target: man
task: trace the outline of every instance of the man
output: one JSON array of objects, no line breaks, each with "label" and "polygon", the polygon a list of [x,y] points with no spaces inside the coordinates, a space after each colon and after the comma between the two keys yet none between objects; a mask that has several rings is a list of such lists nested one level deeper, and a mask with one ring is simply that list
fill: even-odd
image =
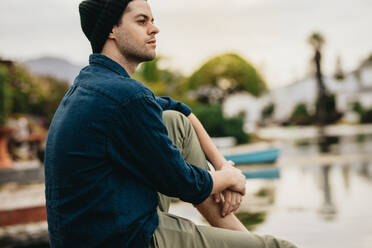
[{"label": "man", "polygon": [[[50,128],[46,149],[45,171],[46,181],[46,201],[51,247],[295,247],[288,243],[268,236],[262,237],[249,233],[232,213],[238,207],[245,192],[245,178],[239,170],[231,166],[218,151],[200,123],[187,106],[168,97],[155,97],[151,91],[140,83],[130,78],[140,63],[155,59],[156,35],[159,31],[154,24],[150,8],[146,0],[85,0],[79,6],[82,28],[91,44],[93,53],[90,57],[90,64],[82,70],[58,107]],[[179,198],[196,206],[213,227],[197,226],[188,220],[168,214],[169,200],[167,196]],[[208,173],[204,153],[218,171]],[[225,202],[218,195],[223,191],[225,195]],[[227,228],[232,230],[221,229],[217,227]],[[211,195],[217,196],[215,201]]]}]

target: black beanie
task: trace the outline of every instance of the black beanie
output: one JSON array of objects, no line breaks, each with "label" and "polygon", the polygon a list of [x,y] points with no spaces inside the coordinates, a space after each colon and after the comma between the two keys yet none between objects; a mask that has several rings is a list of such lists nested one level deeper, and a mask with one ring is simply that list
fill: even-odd
[{"label": "black beanie", "polygon": [[83,0],[79,5],[79,10],[82,30],[90,42],[92,47],[93,53],[100,53],[107,39],[109,34],[112,30],[113,26],[117,24],[128,4],[132,0]]}]

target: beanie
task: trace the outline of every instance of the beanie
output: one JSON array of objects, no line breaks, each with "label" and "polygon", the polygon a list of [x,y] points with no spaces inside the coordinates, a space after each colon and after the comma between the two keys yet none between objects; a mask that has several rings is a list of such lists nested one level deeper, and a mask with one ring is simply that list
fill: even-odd
[{"label": "beanie", "polygon": [[113,26],[117,24],[128,4],[132,0],[83,0],[79,5],[79,9],[81,25],[83,32],[90,42],[94,54],[95,53],[100,53],[107,39],[109,34],[112,30]]}]

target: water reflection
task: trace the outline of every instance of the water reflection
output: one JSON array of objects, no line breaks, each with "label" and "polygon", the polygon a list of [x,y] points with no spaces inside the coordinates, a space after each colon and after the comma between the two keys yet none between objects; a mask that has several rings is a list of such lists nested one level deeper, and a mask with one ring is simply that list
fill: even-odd
[{"label": "water reflection", "polygon": [[[283,145],[282,153],[286,163],[280,163],[280,178],[274,179],[247,179],[247,195],[243,198],[243,203],[237,215],[247,227],[259,234],[269,234],[291,240],[300,247],[315,248],[327,248],[331,247],[346,248],[353,247],[364,248],[371,247],[372,239],[372,200],[370,196],[372,191],[372,158],[366,155],[371,154],[372,136],[368,134],[362,138],[354,136],[342,137],[325,137],[321,140],[314,139],[305,141],[300,145],[290,142]],[[340,159],[322,163],[317,160],[312,164],[313,159],[320,156],[331,157],[339,157]],[[342,159],[351,155],[353,159]],[[193,220],[200,218],[195,214]],[[299,161],[298,157],[304,158]]]},{"label": "water reflection", "polygon": [[[245,197],[239,210],[236,214],[237,218],[238,217],[248,230],[253,231],[262,223],[266,220],[269,210],[275,203],[276,191],[276,185],[274,181],[272,184],[268,183],[264,185],[257,187],[255,191],[250,192],[255,192]],[[261,180],[257,180],[258,183]],[[269,181],[272,182],[272,180]]]},{"label": "water reflection", "polygon": [[319,153],[346,154],[350,154],[359,153],[357,154],[370,153],[372,150],[372,135],[357,135],[353,136],[346,136],[342,137],[332,136],[326,136],[322,138],[312,139],[300,139],[294,142],[294,147],[288,146],[285,150],[286,155],[315,155]]},{"label": "water reflection", "polygon": [[[372,160],[364,155],[370,154],[372,143],[371,134],[361,137],[352,136],[346,137],[323,137],[294,144],[288,144],[283,149],[289,148],[290,152],[285,154],[294,155],[299,154],[310,159],[317,156],[336,156],[340,158],[336,161],[322,164],[302,165],[297,163],[285,165],[281,168],[281,177],[276,186],[276,202],[268,212],[265,222],[255,229],[260,233],[268,233],[287,238],[302,247],[370,247],[372,239],[372,201],[370,197],[372,190]],[[359,154],[361,158],[355,161],[342,160],[343,156]],[[288,223],[293,224],[296,228],[291,227]],[[285,228],[282,223],[286,223]]]},{"label": "water reflection", "polygon": [[350,170],[351,166],[349,165],[344,165],[342,168],[342,175],[343,177],[345,190],[348,191],[350,187],[350,176],[351,172],[350,174],[351,168]]},{"label": "water reflection", "polygon": [[267,215],[267,211],[263,212],[255,212],[257,213],[241,212],[237,213],[236,215],[246,228],[251,231],[254,231],[258,225],[259,224],[263,223],[265,220]]},{"label": "water reflection", "polygon": [[364,143],[366,141],[367,137],[366,135],[356,135],[355,138],[355,142],[358,143]]},{"label": "water reflection", "polygon": [[[332,200],[332,196],[331,187],[329,176],[331,168],[331,165],[326,165],[321,167],[321,188],[323,192],[323,202],[318,211],[321,216],[326,220],[333,220],[337,214],[337,210]],[[324,132],[323,127],[319,127],[319,140],[318,145],[319,149],[319,153],[331,153],[331,146],[340,142],[339,137],[329,136],[324,136]]]},{"label": "water reflection", "polygon": [[340,143],[340,137],[334,136],[320,136],[318,142],[319,153],[324,153],[337,152],[337,148],[339,147],[335,146]]},{"label": "water reflection", "polygon": [[323,202],[319,209],[319,212],[322,217],[326,220],[332,220],[336,217],[337,210],[332,200],[331,186],[329,178],[329,174],[331,167],[330,165],[326,165],[328,166],[323,166],[320,171],[321,171],[321,176],[322,180],[321,182],[321,186],[323,193],[323,198],[324,196]]},{"label": "water reflection", "polygon": [[372,168],[371,164],[367,163],[369,162],[364,162],[363,164],[362,162],[361,168],[359,172],[360,175],[367,179],[372,180]]}]

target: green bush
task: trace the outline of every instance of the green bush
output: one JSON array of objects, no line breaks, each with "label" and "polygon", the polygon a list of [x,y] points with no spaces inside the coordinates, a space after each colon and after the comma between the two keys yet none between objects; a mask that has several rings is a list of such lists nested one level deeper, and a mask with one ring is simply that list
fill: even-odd
[{"label": "green bush", "polygon": [[274,103],[269,103],[271,104],[266,105],[261,112],[261,117],[263,120],[272,118],[273,115],[275,111],[275,107]]},{"label": "green bush", "polygon": [[196,105],[192,107],[193,112],[198,118],[201,122],[210,136],[215,137],[232,136],[236,138],[239,144],[243,143],[247,143],[249,140],[249,136],[243,131],[243,127],[244,123],[243,116],[234,117],[230,118],[225,118],[223,115],[222,109],[220,105]]},{"label": "green bush", "polygon": [[328,94],[324,96],[324,104],[323,108],[325,112],[324,120],[320,120],[321,118],[319,114],[320,113],[321,103],[320,99],[317,99],[316,104],[316,113],[318,113],[318,116],[316,115],[315,114],[316,122],[320,123],[323,122],[323,124],[331,124],[336,122],[342,117],[341,113],[337,111],[336,106],[336,98],[335,94]]},{"label": "green bush", "polygon": [[360,115],[362,115],[362,114],[364,111],[364,109],[362,105],[358,102],[355,102],[351,104],[351,106],[352,110],[356,112]]},{"label": "green bush", "polygon": [[49,124],[61,100],[68,89],[69,85],[67,82],[50,77],[39,76],[33,75],[24,68],[16,64],[13,69],[13,77],[10,89],[11,93],[12,103],[10,110],[9,110],[11,114],[28,114],[46,118],[47,124]]},{"label": "green bush", "polygon": [[370,109],[368,109],[364,111],[361,117],[361,123],[372,123],[372,108]]},{"label": "green bush", "polygon": [[359,116],[360,118],[360,122],[363,123],[372,123],[372,108],[370,109],[366,109],[358,102],[354,102],[352,105],[352,110],[356,112]]},{"label": "green bush", "polygon": [[[315,105],[316,109],[315,114],[309,113],[307,107],[304,103],[300,103],[296,105],[290,117],[289,124],[300,125],[325,124],[331,124],[336,122],[342,117],[341,113],[337,111],[336,106],[336,98],[334,94],[329,94],[324,97],[322,102],[318,99],[316,100]],[[321,107],[324,112],[324,116],[320,117]]]},{"label": "green bush", "polygon": [[290,124],[299,125],[307,125],[311,124],[313,119],[311,115],[309,113],[306,104],[302,103],[300,103],[296,105],[291,115],[290,120]]},{"label": "green bush", "polygon": [[[332,114],[337,113],[336,106],[336,96],[333,94],[329,94],[331,95],[327,95],[324,97],[325,99],[324,105],[325,104],[324,108],[327,114],[328,115]],[[319,98],[316,102],[316,112],[319,112],[320,106],[320,102]]]},{"label": "green bush", "polygon": [[9,110],[10,110],[11,104],[11,99],[8,82],[9,82],[9,74],[8,70],[5,66],[1,65],[0,66],[0,126],[4,126],[6,124]]}]

